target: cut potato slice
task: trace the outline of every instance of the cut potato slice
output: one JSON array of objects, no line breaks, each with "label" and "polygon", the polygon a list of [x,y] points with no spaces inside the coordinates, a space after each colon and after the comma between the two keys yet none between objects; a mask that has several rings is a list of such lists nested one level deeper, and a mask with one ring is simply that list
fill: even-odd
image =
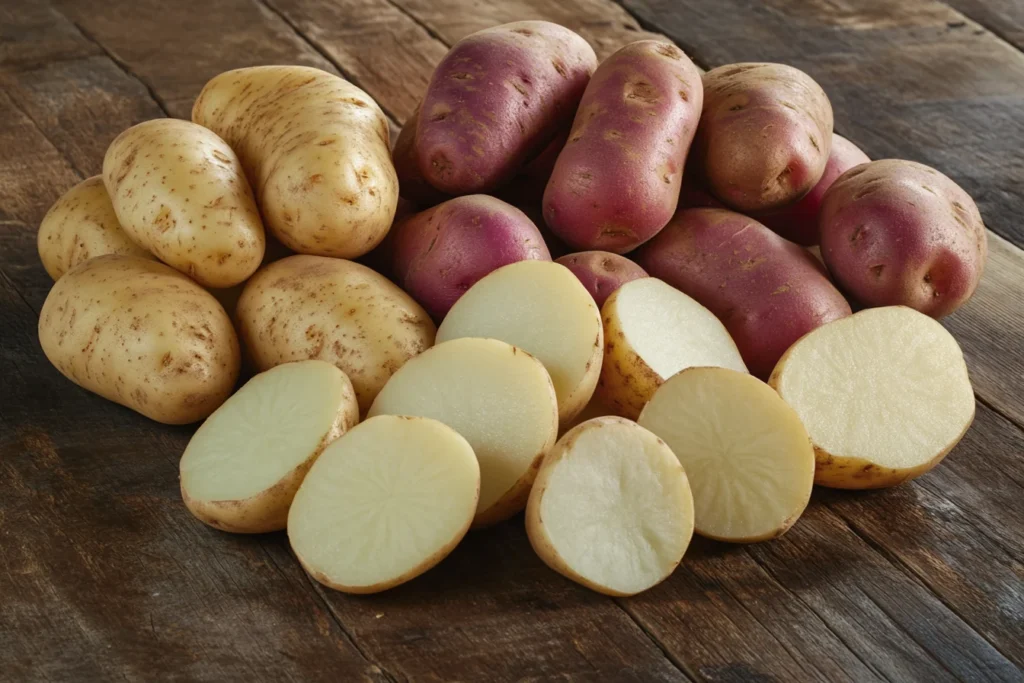
[{"label": "cut potato slice", "polygon": [[565,424],[581,411],[593,395],[600,372],[603,347],[603,332],[600,315],[594,300],[572,272],[560,264],[530,260],[508,265],[494,271],[477,282],[456,302],[438,329],[437,343],[464,337],[479,337],[499,339],[520,348],[537,357],[549,372],[557,395],[560,420]]},{"label": "cut potato slice", "polygon": [[308,469],[326,447],[358,422],[358,407],[352,384],[344,373],[332,364],[317,360],[283,364],[255,376],[216,410],[199,428],[190,441],[180,461],[180,481],[182,497],[188,509],[200,520],[219,529],[241,533],[260,533],[284,529],[292,500]]},{"label": "cut potato slice", "polygon": [[694,514],[693,501],[686,475],[667,444],[646,429],[620,417],[600,417],[579,425],[563,436],[543,462],[527,506],[526,524],[530,542],[541,559],[555,571],[598,592],[620,596],[632,595],[652,587],[669,576],[678,565],[692,537]]},{"label": "cut potato slice", "polygon": [[425,417],[381,416],[367,419],[329,447],[314,464],[295,497],[288,519],[288,535],[292,549],[306,571],[321,584],[348,593],[374,593],[404,583],[438,564],[466,534],[476,510],[481,474],[473,450],[465,439],[443,423]]},{"label": "cut potato slice", "polygon": [[690,368],[670,378],[658,389],[640,416],[639,424],[663,439],[677,456],[687,474],[693,494],[696,532],[703,536],[728,542],[753,542],[778,537],[790,528],[806,507],[811,494],[815,465],[813,448],[798,415],[767,384],[748,374],[722,368]]},{"label": "cut potato slice", "polygon": [[605,333],[605,350],[600,380],[596,393],[616,414],[635,420],[658,387],[668,378],[688,367],[703,366],[725,367],[743,372],[747,371],[736,345],[723,324],[713,313],[687,295],[656,278],[642,278],[625,284],[609,297],[602,310]]},{"label": "cut potato slice", "polygon": [[504,342],[492,339],[464,338],[439,344],[409,361],[392,376],[375,400],[369,415],[410,415],[434,418],[453,428],[470,443],[479,461],[481,481],[480,497],[473,526],[480,527],[506,519],[522,510],[543,457],[556,442],[558,426],[558,408],[554,389],[545,367],[531,355]]},{"label": "cut potato slice", "polygon": [[895,306],[867,310],[827,324],[802,337],[780,360],[768,381],[799,414],[813,442],[817,460],[815,482],[829,487],[859,489],[893,486],[929,471],[958,443],[974,420],[975,400],[963,355],[955,339],[935,319],[908,308]]}]

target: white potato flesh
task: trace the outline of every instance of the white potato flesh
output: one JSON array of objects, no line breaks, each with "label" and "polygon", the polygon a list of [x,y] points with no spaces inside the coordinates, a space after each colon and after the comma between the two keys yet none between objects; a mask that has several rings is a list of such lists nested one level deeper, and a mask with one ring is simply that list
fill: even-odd
[{"label": "white potato flesh", "polygon": [[722,368],[690,368],[670,378],[656,392],[639,417],[639,424],[662,438],[677,456],[689,478],[695,506],[695,529],[698,534],[723,541],[752,542],[777,537],[789,529],[806,507],[812,490],[815,466],[814,452],[807,433],[797,415],[767,384],[748,374]]},{"label": "white potato flesh", "polygon": [[180,461],[181,491],[186,504],[196,517],[212,526],[229,531],[256,533],[284,529],[291,501],[309,467],[325,448],[358,421],[358,406],[351,383],[342,371],[326,361],[312,360],[284,364],[255,376],[215,411],[193,435]]},{"label": "white potato flesh", "polygon": [[497,269],[474,284],[453,306],[438,329],[437,343],[464,337],[478,337],[499,339],[520,348],[537,357],[549,372],[558,398],[560,420],[567,422],[580,412],[591,398],[599,378],[603,348],[603,331],[600,314],[593,299],[573,273],[560,264],[541,261],[522,261]]},{"label": "white potato flesh", "polygon": [[773,372],[770,383],[801,417],[817,453],[816,483],[841,488],[876,488],[895,485],[929,471],[958,443],[974,419],[975,401],[962,351],[953,336],[937,321],[910,308],[894,306],[864,310],[850,317],[831,322],[806,335],[787,351]]},{"label": "white potato flesh", "polygon": [[445,423],[468,440],[480,464],[481,488],[474,526],[479,527],[507,519],[523,509],[542,458],[555,442],[558,428],[557,402],[550,378],[543,365],[532,356],[502,341],[492,339],[464,338],[439,344],[407,362],[392,376],[374,401],[368,416],[387,414],[429,417]]},{"label": "white potato flesh", "polygon": [[376,593],[409,580],[437,564],[456,546],[468,530],[476,509],[481,475],[473,450],[465,439],[443,423],[427,418],[399,416],[375,416],[358,425],[328,447],[310,470],[295,496],[288,518],[288,535],[293,550],[306,571],[321,584],[350,593]]},{"label": "white potato flesh", "polygon": [[527,506],[527,530],[532,545],[543,561],[556,571],[599,592],[614,595],[632,595],[652,587],[669,576],[680,561],[693,535],[694,507],[686,474],[668,446],[651,432],[621,417],[600,417],[581,424],[562,437],[544,461]]}]

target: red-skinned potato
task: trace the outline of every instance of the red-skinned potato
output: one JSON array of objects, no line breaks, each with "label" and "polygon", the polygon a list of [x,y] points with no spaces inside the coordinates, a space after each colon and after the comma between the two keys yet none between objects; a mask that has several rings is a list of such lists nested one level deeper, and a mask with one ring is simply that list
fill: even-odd
[{"label": "red-skinned potato", "polygon": [[638,265],[624,256],[605,251],[590,251],[564,255],[555,261],[568,268],[580,281],[593,297],[597,305],[600,309],[608,297],[625,283],[640,278],[647,277],[647,273]]},{"label": "red-skinned potato", "polygon": [[668,222],[676,210],[687,154],[699,121],[703,96],[699,71],[680,49],[666,42],[649,40],[634,42],[617,51],[600,65],[585,91],[566,146],[559,155],[544,194],[543,205],[545,222],[559,238],[575,249],[597,249],[620,253],[628,252],[655,235]]},{"label": "red-skinned potato", "polygon": [[652,276],[661,279],[694,298],[721,319],[730,333],[751,373],[763,378],[769,376],[779,358],[801,336],[823,324],[851,314],[850,306],[829,280],[823,268],[806,250],[784,239],[753,219],[728,210],[703,208],[680,211],[659,235],[636,253],[636,260]]},{"label": "red-skinned potato", "polygon": [[926,165],[904,160],[879,160],[853,169],[840,176],[824,196],[820,219],[822,258],[840,286],[858,302],[867,307],[904,305],[936,318],[951,314],[971,297],[982,275],[987,257],[986,229],[974,200],[950,178]]},{"label": "red-skinned potato", "polygon": [[415,143],[419,108],[418,106],[399,133],[392,152],[392,159],[398,179],[400,197],[424,208],[439,204],[450,197],[432,186],[426,179],[420,169],[420,164]]}]

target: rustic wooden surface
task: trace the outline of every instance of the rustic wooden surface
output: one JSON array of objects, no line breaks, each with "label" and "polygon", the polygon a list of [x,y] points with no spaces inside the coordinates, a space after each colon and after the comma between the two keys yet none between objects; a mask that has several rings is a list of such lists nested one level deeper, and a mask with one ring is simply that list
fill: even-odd
[{"label": "rustic wooden surface", "polygon": [[[0,680],[492,681],[560,679],[594,681],[867,681],[1024,680],[1024,251],[1024,228],[1016,213],[1024,207],[1024,6],[1017,0],[623,0],[521,0],[499,3],[439,0],[6,0],[0,4],[0,603]],[[191,430],[160,426],[70,385],[44,360],[36,340],[36,315],[51,284],[35,254],[35,229],[49,205],[70,185],[99,171],[104,149],[117,133],[140,120],[167,115],[185,117],[204,81],[224,69],[263,63],[305,63],[343,74],[372,94],[398,127],[413,110],[435,64],[456,39],[479,28],[524,17],[554,20],[581,32],[603,57],[624,43],[652,34],[673,38],[703,67],[741,60],[781,60],[805,69],[823,84],[835,103],[837,127],[875,157],[896,156],[924,161],[950,174],[977,198],[991,233],[989,269],[974,300],[946,322],[965,348],[979,404],[975,426],[939,469],[895,490],[867,493],[819,490],[803,519],[780,540],[743,548],[698,541],[670,580],[632,600],[600,597],[553,574],[532,555],[519,519],[469,537],[441,566],[402,588],[374,597],[347,597],[312,584],[294,561],[282,534],[241,538],[213,531],[191,518],[178,499],[177,461]]]}]

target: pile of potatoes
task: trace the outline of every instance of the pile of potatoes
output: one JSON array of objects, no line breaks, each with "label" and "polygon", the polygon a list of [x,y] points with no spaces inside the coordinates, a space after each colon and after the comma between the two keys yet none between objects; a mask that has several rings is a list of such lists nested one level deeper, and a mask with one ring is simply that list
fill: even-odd
[{"label": "pile of potatoes", "polygon": [[891,486],[929,471],[956,445],[974,419],[974,398],[960,346],[936,320],[963,305],[977,286],[986,260],[986,231],[974,201],[945,174],[908,160],[872,160],[834,130],[830,99],[810,75],[781,64],[731,64],[703,73],[673,44],[650,40],[630,43],[600,63],[584,38],[551,22],[523,21],[483,30],[458,42],[438,66],[416,112],[391,149],[387,119],[368,94],[337,76],[304,66],[267,66],[233,70],[211,79],[196,100],[191,121],[145,121],[116,137],[103,159],[103,174],[72,187],[44,217],[37,240],[43,265],[56,282],[41,311],[38,336],[47,359],[72,382],[162,423],[185,424],[203,420],[180,460],[180,487],[185,505],[200,521],[229,532],[260,533],[286,529],[296,557],[315,580],[344,592],[371,593],[405,582],[440,562],[469,531],[524,513],[530,542],[543,562],[573,580],[611,595],[632,595],[664,580],[681,561],[693,534],[739,544],[779,537],[799,519],[815,484],[854,489]]}]

